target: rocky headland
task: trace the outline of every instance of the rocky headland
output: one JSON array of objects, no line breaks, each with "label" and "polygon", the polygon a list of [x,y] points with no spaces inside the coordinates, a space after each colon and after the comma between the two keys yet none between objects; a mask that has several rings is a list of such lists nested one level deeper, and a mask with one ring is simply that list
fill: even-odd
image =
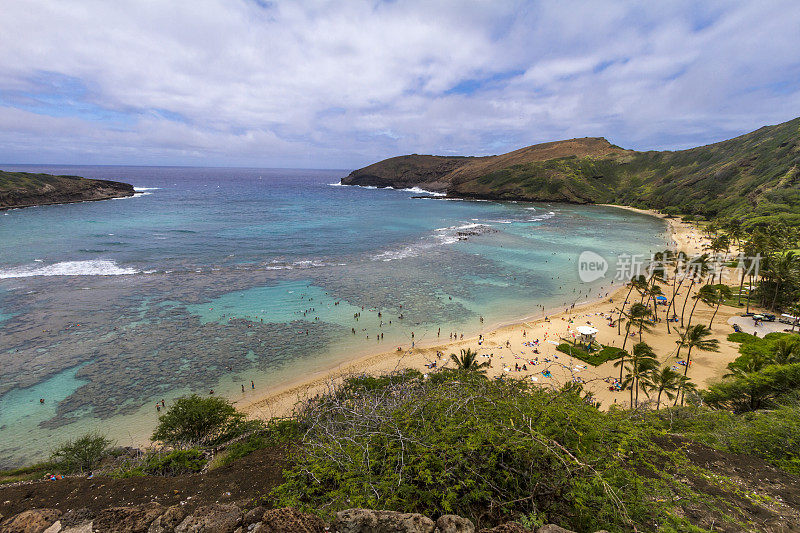
[{"label": "rocky headland", "polygon": [[133,196],[135,191],[132,185],[125,183],[107,180],[88,179],[76,176],[41,174],[0,171],[0,210],[45,205],[93,201]]},{"label": "rocky headland", "polygon": [[621,148],[600,137],[585,137],[533,145],[501,155],[481,157],[456,157],[413,154],[390,158],[354,171],[340,181],[345,185],[403,188],[417,187],[459,198],[583,203],[608,203],[661,210],[669,214],[699,215],[711,219],[719,216],[758,219],[762,222],[785,221],[791,224],[800,223],[800,204],[798,200],[800,177],[800,117],[782,124],[767,126],[733,139],[681,151],[638,151]]}]

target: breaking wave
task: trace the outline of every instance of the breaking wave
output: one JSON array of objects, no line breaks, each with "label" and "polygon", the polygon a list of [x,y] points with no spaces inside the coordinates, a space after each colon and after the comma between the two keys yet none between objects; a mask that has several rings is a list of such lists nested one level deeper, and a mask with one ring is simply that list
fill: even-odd
[{"label": "breaking wave", "polygon": [[87,260],[85,261],[66,261],[44,266],[36,265],[30,265],[0,270],[0,279],[21,278],[39,276],[96,276],[129,275],[140,273],[137,269],[121,267],[111,260]]}]

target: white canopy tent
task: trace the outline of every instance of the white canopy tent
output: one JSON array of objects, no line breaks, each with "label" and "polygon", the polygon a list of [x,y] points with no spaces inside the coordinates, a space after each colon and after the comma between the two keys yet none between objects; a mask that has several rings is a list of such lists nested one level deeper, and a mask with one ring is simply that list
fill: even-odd
[{"label": "white canopy tent", "polygon": [[579,326],[575,328],[575,329],[579,335],[578,342],[587,343],[592,343],[595,341],[595,337],[598,331],[596,328],[589,326]]}]

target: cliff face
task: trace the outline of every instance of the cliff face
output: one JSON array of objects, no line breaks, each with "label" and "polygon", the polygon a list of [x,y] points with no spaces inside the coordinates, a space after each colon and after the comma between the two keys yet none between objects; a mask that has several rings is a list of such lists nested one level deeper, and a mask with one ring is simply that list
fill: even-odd
[{"label": "cliff face", "polygon": [[415,154],[391,158],[368,166],[353,172],[341,181],[345,185],[363,185],[383,187],[404,188],[417,186],[429,190],[440,192],[444,192],[450,184],[449,175],[458,169],[485,158],[420,155]]},{"label": "cliff face", "polygon": [[618,147],[601,138],[583,138],[539,144],[501,155],[476,158],[461,158],[413,155],[389,159],[355,171],[342,180],[343,184],[385,186],[418,186],[446,192],[451,196],[507,200],[558,201],[577,203],[620,203],[706,217],[729,216],[757,219],[766,224],[780,218],[794,224],[800,224],[800,118],[774,126],[769,126],[730,140],[681,151],[659,151],[639,152]]},{"label": "cliff face", "polygon": [[20,172],[8,172],[0,171],[0,209],[27,207],[31,206],[101,200],[113,198],[132,196],[134,192],[133,185],[113,181],[88,179],[75,176],[58,176],[46,174],[36,174]]}]

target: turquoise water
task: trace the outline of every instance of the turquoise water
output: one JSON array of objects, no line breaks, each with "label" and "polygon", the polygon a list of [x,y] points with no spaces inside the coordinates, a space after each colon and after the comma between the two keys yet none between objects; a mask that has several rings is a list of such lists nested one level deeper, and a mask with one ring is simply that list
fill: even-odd
[{"label": "turquoise water", "polygon": [[[611,290],[616,254],[648,254],[666,247],[669,239],[662,220],[607,207],[412,198],[417,192],[335,186],[346,171],[116,167],[30,167],[24,169],[128,181],[139,189],[134,198],[0,212],[0,400],[4,409],[0,446],[0,467],[43,457],[53,441],[97,427],[124,441],[150,432],[157,417],[154,402],[190,392],[223,394],[235,400],[242,398],[241,385],[253,382],[259,392],[365,352],[389,350],[416,342],[435,342],[437,330],[474,333],[498,323],[538,313],[540,306],[555,311]],[[584,250],[596,251],[611,263],[607,277],[589,285],[579,282],[576,261]]]}]

